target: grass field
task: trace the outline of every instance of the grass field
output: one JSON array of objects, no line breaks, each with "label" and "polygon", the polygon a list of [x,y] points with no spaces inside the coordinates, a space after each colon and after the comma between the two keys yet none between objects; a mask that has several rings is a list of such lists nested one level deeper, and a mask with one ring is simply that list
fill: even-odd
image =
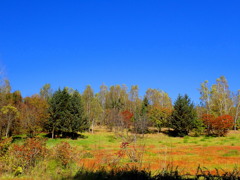
[{"label": "grass field", "polygon": [[[181,137],[169,137],[168,135],[161,133],[157,134],[147,134],[143,139],[139,138],[135,144],[131,143],[127,146],[125,148],[121,147],[122,142],[121,138],[116,138],[114,133],[106,131],[105,129],[97,129],[94,134],[88,133],[83,133],[84,138],[78,138],[77,140],[65,139],[47,139],[47,147],[51,148],[62,141],[66,141],[77,149],[82,154],[81,158],[77,164],[80,167],[84,166],[85,168],[96,169],[103,166],[111,168],[115,166],[135,166],[147,169],[153,171],[157,171],[167,167],[167,166],[178,167],[179,172],[194,174],[198,166],[204,167],[213,172],[217,169],[222,169],[226,171],[230,171],[237,167],[240,162],[240,131],[232,131],[225,137],[207,137],[203,136],[199,137],[192,137],[188,136],[180,138]],[[14,142],[17,143],[21,143],[21,140]]]}]

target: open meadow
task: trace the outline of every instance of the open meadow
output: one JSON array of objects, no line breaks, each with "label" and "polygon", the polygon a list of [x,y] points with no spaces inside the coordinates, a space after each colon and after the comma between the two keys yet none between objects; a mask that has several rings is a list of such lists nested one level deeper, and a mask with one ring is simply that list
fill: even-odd
[{"label": "open meadow", "polygon": [[[54,147],[61,142],[68,142],[78,152],[78,156],[76,164],[79,168],[83,167],[90,170],[95,170],[103,168],[110,169],[114,168],[135,167],[142,169],[146,169],[155,172],[171,167],[172,168],[177,168],[181,174],[195,174],[199,165],[203,169],[207,169],[214,174],[216,169],[218,169],[220,173],[226,171],[231,171],[235,168],[239,168],[240,158],[240,131],[230,131],[226,137],[210,137],[206,136],[194,137],[190,136],[180,137],[171,137],[163,133],[145,134],[144,138],[140,137],[134,142],[130,143],[124,142],[122,138],[117,138],[113,132],[110,132],[103,128],[98,128],[93,134],[88,132],[82,133],[82,137],[75,140],[63,138],[61,139],[49,139],[46,141],[46,145],[49,149]],[[23,142],[22,138],[15,141],[16,144],[20,144]],[[44,136],[44,133],[39,136]]]}]

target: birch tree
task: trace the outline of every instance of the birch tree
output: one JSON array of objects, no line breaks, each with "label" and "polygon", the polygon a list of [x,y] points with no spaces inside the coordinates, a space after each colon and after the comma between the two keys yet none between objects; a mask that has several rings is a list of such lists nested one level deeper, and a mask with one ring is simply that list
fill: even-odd
[{"label": "birch tree", "polygon": [[239,118],[240,112],[240,91],[239,89],[235,95],[234,96],[234,100],[233,98],[234,102],[235,111],[234,116],[234,130],[237,130],[237,126],[238,122],[237,124]]},{"label": "birch tree", "polygon": [[91,116],[91,112],[93,109],[91,105],[93,104],[91,104],[94,97],[94,93],[93,90],[89,84],[84,91],[82,95],[84,107],[84,109],[87,117],[89,129],[89,133],[91,129],[90,127],[91,125],[93,120]]}]

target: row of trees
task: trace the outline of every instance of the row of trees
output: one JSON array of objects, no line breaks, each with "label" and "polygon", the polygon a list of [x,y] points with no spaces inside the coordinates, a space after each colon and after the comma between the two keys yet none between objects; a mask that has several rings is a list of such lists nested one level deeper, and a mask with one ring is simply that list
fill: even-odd
[{"label": "row of trees", "polygon": [[180,94],[177,99],[173,104],[167,93],[161,90],[149,88],[146,92],[143,99],[139,95],[139,89],[136,85],[131,87],[129,91],[125,85],[116,85],[109,88],[105,85],[101,85],[99,93],[95,93],[89,84],[81,95],[78,91],[69,88],[59,89],[54,92],[49,84],[44,85],[40,90],[39,94],[23,98],[20,91],[11,92],[10,82],[6,80],[2,81],[0,89],[0,136],[10,136],[13,134],[25,133],[30,136],[34,136],[41,131],[48,131],[53,137],[58,136],[68,136],[75,137],[76,133],[85,130],[91,131],[93,133],[96,125],[102,125],[106,126],[111,130],[117,132],[129,131],[142,134],[146,133],[150,127],[155,127],[160,132],[163,127],[173,128],[177,135],[185,135],[194,130],[198,131],[203,130],[210,134],[224,135],[233,125],[236,130],[239,116],[240,97],[239,92],[235,94],[230,91],[225,77],[220,77],[210,88],[207,81],[201,84],[200,93],[201,104],[196,107],[187,95],[181,96]]},{"label": "row of trees", "polygon": [[25,133],[30,136],[34,136],[38,132],[42,131],[49,117],[48,111],[49,105],[47,101],[42,98],[38,95],[34,95],[30,97],[22,98],[20,91],[16,91],[11,94],[11,89],[9,81],[5,80],[2,84],[0,90],[0,136],[4,135],[7,137],[13,134]]}]

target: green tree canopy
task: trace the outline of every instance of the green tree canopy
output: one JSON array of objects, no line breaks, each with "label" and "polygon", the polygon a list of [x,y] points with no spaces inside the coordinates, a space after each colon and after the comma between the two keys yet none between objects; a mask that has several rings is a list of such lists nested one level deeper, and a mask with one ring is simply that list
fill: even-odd
[{"label": "green tree canopy", "polygon": [[170,122],[170,125],[174,130],[177,134],[179,136],[189,135],[187,134],[192,130],[197,127],[198,122],[197,118],[197,114],[193,104],[187,94],[183,96],[179,95],[177,99],[174,104],[174,108]]},{"label": "green tree canopy", "polygon": [[83,105],[80,94],[76,91],[75,91],[70,95],[66,87],[62,90],[59,89],[59,90],[54,93],[49,103],[50,105],[49,110],[50,116],[49,121],[47,125],[49,130],[52,134],[52,137],[54,137],[55,133],[65,135],[63,134],[68,134],[72,136],[73,137],[76,133],[81,131],[87,128],[87,122],[84,114]]}]

